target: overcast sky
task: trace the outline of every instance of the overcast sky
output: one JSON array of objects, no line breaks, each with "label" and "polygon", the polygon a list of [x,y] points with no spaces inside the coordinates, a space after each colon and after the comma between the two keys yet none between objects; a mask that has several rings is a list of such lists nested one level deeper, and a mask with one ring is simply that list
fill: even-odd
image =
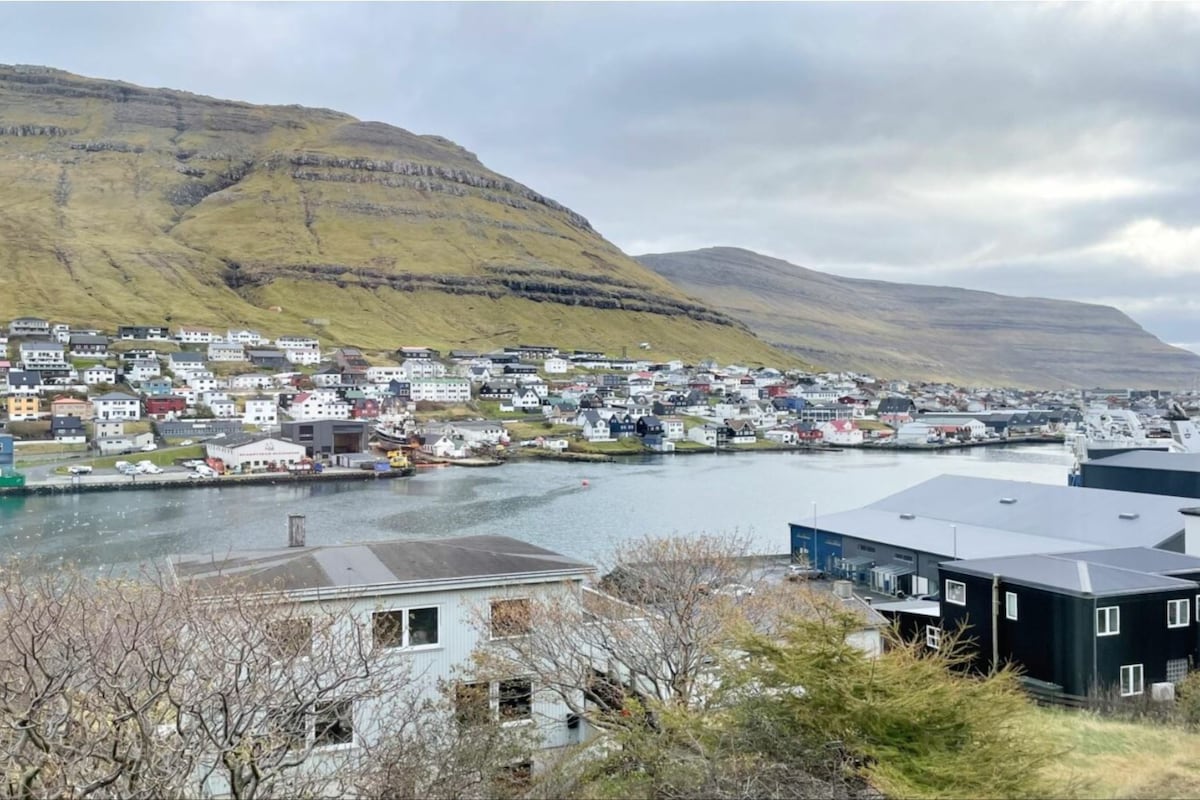
[{"label": "overcast sky", "polygon": [[322,106],[452,139],[478,154],[484,163],[584,213],[601,233],[632,254],[722,245],[740,246],[834,273],[1116,304],[1165,341],[1200,349],[1200,5],[750,4],[421,4],[30,4],[0,5],[0,62],[50,65],[79,73],[262,103]]}]

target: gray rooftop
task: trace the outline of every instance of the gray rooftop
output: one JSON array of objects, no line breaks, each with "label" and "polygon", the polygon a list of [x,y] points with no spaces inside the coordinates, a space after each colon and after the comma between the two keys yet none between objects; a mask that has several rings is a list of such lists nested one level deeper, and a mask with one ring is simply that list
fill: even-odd
[{"label": "gray rooftop", "polygon": [[423,540],[399,540],[238,552],[222,557],[211,555],[184,555],[171,560],[176,578],[210,590],[236,586],[258,591],[307,591],[355,589],[373,587],[378,591],[487,578],[509,579],[570,573],[582,575],[594,570],[590,565],[510,537],[487,535]]},{"label": "gray rooftop", "polygon": [[[816,525],[821,530],[948,557],[985,558],[1031,553],[1059,552],[1104,547],[1156,547],[1184,531],[1184,519],[1179,509],[1195,505],[1195,499],[1167,496],[947,475],[940,476],[856,510],[818,517]],[[801,519],[793,524],[809,527],[813,522]]]},{"label": "gray rooftop", "polygon": [[1086,462],[1088,468],[1103,467],[1133,468],[1151,470],[1166,470],[1186,472],[1200,472],[1200,453],[1174,453],[1159,451],[1135,450]]},{"label": "gray rooftop", "polygon": [[1163,575],[1173,575],[1191,573],[1200,573],[1200,557],[1160,549],[1140,547],[1129,547],[1052,554],[1060,557],[1080,559],[1093,563],[1119,567]]},{"label": "gray rooftop", "polygon": [[1051,589],[1059,592],[1081,596],[1107,596],[1183,589],[1194,590],[1198,587],[1196,582],[1138,570],[1096,563],[1086,558],[1075,558],[1068,555],[1037,554],[950,562],[943,565],[947,570],[985,577],[999,575],[1006,583]]}]

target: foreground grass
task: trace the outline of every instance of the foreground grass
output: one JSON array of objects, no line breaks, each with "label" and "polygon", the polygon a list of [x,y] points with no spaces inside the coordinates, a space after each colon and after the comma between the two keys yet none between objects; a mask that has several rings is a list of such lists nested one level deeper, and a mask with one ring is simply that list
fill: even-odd
[{"label": "foreground grass", "polygon": [[1169,727],[1107,719],[1093,714],[1038,710],[1039,723],[1046,725],[1052,740],[1061,744],[1066,753],[1045,770],[1047,790],[1058,798],[1136,798],[1159,799],[1200,797],[1200,734]]},{"label": "foreground grass", "polygon": [[[109,456],[78,462],[98,469],[105,468],[113,468],[116,462],[121,460],[136,463],[140,461],[147,460],[158,466],[173,466],[176,459],[203,459],[205,455],[205,445],[192,445],[194,446],[168,448],[147,452],[137,451],[131,454]],[[67,473],[67,468],[59,468],[56,472],[63,474]]]}]

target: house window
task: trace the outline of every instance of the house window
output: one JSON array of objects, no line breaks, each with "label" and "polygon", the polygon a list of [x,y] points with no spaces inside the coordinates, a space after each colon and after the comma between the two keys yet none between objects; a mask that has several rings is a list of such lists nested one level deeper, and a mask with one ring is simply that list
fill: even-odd
[{"label": "house window", "polygon": [[310,656],[312,651],[313,635],[312,619],[304,618],[273,620],[267,623],[264,631],[267,648],[274,659],[280,661],[287,661]]},{"label": "house window", "polygon": [[352,701],[343,700],[320,704],[315,708],[314,747],[326,747],[353,743],[353,710]]},{"label": "house window", "polygon": [[926,625],[926,643],[927,647],[936,650],[940,649],[940,643],[942,631],[938,626]]},{"label": "house window", "polygon": [[1143,694],[1144,689],[1143,678],[1143,665],[1138,664],[1134,665],[1120,666],[1120,693],[1122,697],[1139,695]]},{"label": "house window", "polygon": [[532,682],[528,679],[511,679],[497,682],[470,682],[458,684],[455,688],[455,719],[461,725],[473,725],[485,722],[490,718],[498,718],[502,723],[532,719]]},{"label": "house window", "polygon": [[945,585],[945,596],[948,603],[965,606],[966,602],[966,588],[965,583],[947,579]]},{"label": "house window", "polygon": [[1188,672],[1189,663],[1187,658],[1182,658],[1178,659],[1169,659],[1166,663],[1166,681],[1177,684],[1184,680]]},{"label": "house window", "polygon": [[532,718],[532,682],[527,679],[514,679],[499,682],[498,689],[498,708],[500,719],[504,721],[524,720]]},{"label": "house window", "polygon": [[876,552],[876,548],[873,546],[859,544],[857,549],[861,552],[868,552],[872,553]]},{"label": "house window", "polygon": [[1190,600],[1186,599],[1169,600],[1167,604],[1167,624],[1168,628],[1175,628],[1188,627],[1190,620]]},{"label": "house window", "polygon": [[1006,618],[1014,621],[1018,620],[1018,601],[1016,593],[1012,592],[1006,592],[1005,597]]},{"label": "house window", "polygon": [[438,607],[423,607],[408,609],[397,609],[373,613],[372,618],[373,638],[376,646],[388,648],[409,648],[435,646],[439,642],[438,619]]},{"label": "house window", "polygon": [[1119,607],[1105,607],[1096,609],[1096,636],[1103,636],[1118,635],[1120,631],[1120,622]]},{"label": "house window", "polygon": [[516,599],[493,600],[490,607],[491,639],[498,639],[526,635],[531,632],[531,607],[529,598],[520,598]]}]

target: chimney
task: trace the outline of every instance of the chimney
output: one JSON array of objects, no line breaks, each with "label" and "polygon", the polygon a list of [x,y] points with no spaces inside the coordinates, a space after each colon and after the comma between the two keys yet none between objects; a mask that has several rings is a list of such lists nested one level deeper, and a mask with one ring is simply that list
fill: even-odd
[{"label": "chimney", "polygon": [[288,516],[288,547],[305,547],[305,515],[292,514]]}]

